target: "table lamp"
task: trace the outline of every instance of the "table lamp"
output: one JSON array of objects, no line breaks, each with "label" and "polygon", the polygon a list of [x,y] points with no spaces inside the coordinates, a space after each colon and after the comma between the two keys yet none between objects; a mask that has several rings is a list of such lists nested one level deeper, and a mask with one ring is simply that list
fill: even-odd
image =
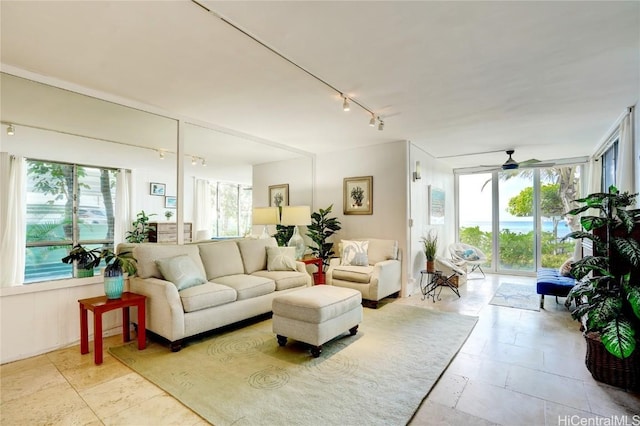
[{"label": "table lamp", "polygon": [[263,232],[260,237],[260,239],[265,239],[270,237],[268,230],[268,225],[274,225],[279,223],[279,212],[277,207],[254,207],[252,211],[252,221],[253,225],[264,225]]},{"label": "table lamp", "polygon": [[298,260],[302,259],[304,253],[306,248],[304,241],[298,230],[298,226],[311,224],[311,215],[309,206],[283,206],[281,220],[281,225],[286,226],[294,226],[294,231],[292,236],[287,245],[295,248],[296,258]]}]

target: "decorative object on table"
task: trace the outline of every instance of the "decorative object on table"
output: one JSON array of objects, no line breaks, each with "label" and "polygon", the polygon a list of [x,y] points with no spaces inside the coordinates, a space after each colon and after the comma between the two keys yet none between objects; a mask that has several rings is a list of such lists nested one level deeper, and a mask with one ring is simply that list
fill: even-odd
[{"label": "decorative object on table", "polygon": [[423,236],[421,240],[423,247],[423,251],[425,255],[426,259],[426,269],[428,273],[432,273],[435,269],[434,264],[436,258],[438,246],[438,238],[437,233],[433,230],[429,230],[426,236]]},{"label": "decorative object on table", "polygon": [[275,207],[254,207],[252,210],[252,225],[263,225],[263,231],[260,237],[261,239],[265,239],[271,237],[268,233],[268,225],[277,225],[280,221],[280,215],[279,208],[274,206]]},{"label": "decorative object on table", "polygon": [[361,177],[354,177],[344,178],[343,187],[343,213],[346,215],[371,215],[373,212],[373,202],[372,198],[373,194],[373,176],[363,176]]},{"label": "decorative object on table", "polygon": [[165,196],[165,208],[177,208],[177,197],[173,196]]},{"label": "decorative object on table", "polygon": [[323,270],[328,264],[328,259],[335,254],[333,250],[333,242],[328,241],[331,236],[341,229],[341,225],[337,218],[328,216],[332,211],[333,203],[326,209],[320,208],[318,212],[311,213],[311,223],[307,229],[307,235],[315,244],[312,246],[308,246],[315,257],[322,259],[323,263]]},{"label": "decorative object on table", "polygon": [[428,189],[428,199],[429,209],[428,207],[429,218],[428,223],[432,225],[440,225],[444,224],[445,210],[445,191],[442,189],[434,187],[429,184]]},{"label": "decorative object on table", "polygon": [[159,196],[165,196],[166,194],[166,185],[162,183],[158,183],[152,182],[150,184],[150,195]]},{"label": "decorative object on table", "polygon": [[520,309],[536,311],[540,310],[535,284],[521,284],[504,282],[499,286],[490,302],[491,305],[497,306],[501,306]]},{"label": "decorative object on table", "polygon": [[131,243],[141,243],[148,240],[150,230],[151,230],[149,223],[150,218],[156,214],[152,214],[148,215],[142,210],[137,214],[136,219],[132,224],[132,230],[127,232],[125,239]]},{"label": "decorative object on table", "polygon": [[634,204],[638,194],[620,193],[615,186],[610,186],[608,193],[594,193],[575,201],[584,205],[568,211],[567,215],[578,215],[590,209],[599,210],[599,216],[582,216],[580,221],[584,231],[571,232],[563,238],[590,239],[593,243],[594,255],[585,257],[572,264],[571,273],[578,281],[568,294],[565,304],[568,308],[575,301],[576,307],[571,311],[572,316],[583,324],[587,347],[585,363],[594,378],[608,384],[636,391],[640,390],[640,348],[638,344],[640,337],[640,209],[626,209]]},{"label": "decorative object on table", "polygon": [[170,220],[174,213],[172,211],[168,210],[166,211],[165,211],[164,215],[168,222]]},{"label": "decorative object on table", "polygon": [[269,186],[269,207],[281,207],[289,205],[289,184],[282,184],[280,185],[275,185]]},{"label": "decorative object on table", "polygon": [[110,249],[102,250],[101,256],[105,261],[106,266],[104,270],[104,283],[105,295],[110,299],[117,299],[121,297],[124,287],[124,271],[131,275],[135,274],[136,270],[136,261],[131,252],[127,251],[116,254]]},{"label": "decorative object on table", "polygon": [[310,225],[311,221],[310,206],[283,206],[282,209],[281,224],[284,226],[294,226],[293,233],[287,244],[289,246],[295,247],[296,251],[295,250],[296,259],[299,260],[303,257],[306,247],[303,239],[298,229],[298,226]]},{"label": "decorative object on table", "polygon": [[[283,424],[283,407],[286,407],[286,424],[363,425],[404,425],[409,423],[414,413],[461,347],[477,322],[477,318],[394,303],[390,303],[380,310],[364,309],[360,333],[352,337],[347,333],[324,347],[322,358],[309,358],[307,347],[300,343],[280,349],[273,333],[271,319],[251,323],[241,328],[229,327],[214,335],[206,335],[190,344],[186,351],[168,354],[164,342],[150,340],[147,350],[138,351],[135,342],[109,348],[109,353],[138,373],[181,401],[211,424]],[[223,394],[227,397],[227,403],[211,404],[211,398]],[[188,380],[190,386],[181,386],[176,377]],[[252,407],[244,411],[236,407]],[[362,401],[377,401],[373,405]],[[350,407],[343,410],[335,407]]]},{"label": "decorative object on table", "polygon": [[75,278],[92,277],[94,276],[94,268],[98,266],[101,260],[100,253],[100,249],[87,250],[81,245],[77,243],[69,252],[69,254],[60,260],[64,263],[74,265],[74,271],[73,275]]}]

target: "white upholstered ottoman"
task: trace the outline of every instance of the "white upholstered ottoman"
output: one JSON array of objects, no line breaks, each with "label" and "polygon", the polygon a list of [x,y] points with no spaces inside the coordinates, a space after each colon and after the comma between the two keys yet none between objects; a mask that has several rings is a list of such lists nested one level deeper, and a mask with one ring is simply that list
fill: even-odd
[{"label": "white upholstered ottoman", "polygon": [[348,330],[354,336],[362,319],[362,300],[360,292],[352,289],[325,285],[315,286],[292,292],[274,298],[272,306],[273,314],[272,320],[273,330],[280,346],[285,346],[288,337],[311,345],[311,352],[314,357],[319,357],[323,344]]}]

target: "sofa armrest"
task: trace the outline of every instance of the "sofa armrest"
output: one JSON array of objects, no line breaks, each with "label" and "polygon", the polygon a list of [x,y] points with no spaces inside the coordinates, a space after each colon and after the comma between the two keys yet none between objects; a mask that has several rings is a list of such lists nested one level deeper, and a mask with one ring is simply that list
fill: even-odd
[{"label": "sofa armrest", "polygon": [[146,313],[146,328],[166,338],[172,342],[183,338],[185,334],[184,309],[176,286],[171,282],[156,278],[148,278],[130,277],[130,288],[132,292],[147,296]]},{"label": "sofa armrest", "polygon": [[329,264],[325,273],[325,283],[328,285],[332,285],[333,276],[332,278],[334,268],[340,265],[341,259],[338,257],[332,257],[334,258],[329,258]]}]

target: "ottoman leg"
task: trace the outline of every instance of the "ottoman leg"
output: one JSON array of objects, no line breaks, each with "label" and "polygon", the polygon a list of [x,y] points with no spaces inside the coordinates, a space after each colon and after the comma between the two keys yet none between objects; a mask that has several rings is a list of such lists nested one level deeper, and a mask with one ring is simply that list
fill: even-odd
[{"label": "ottoman leg", "polygon": [[287,341],[287,337],[281,335],[277,335],[277,339],[279,346],[285,346]]},{"label": "ottoman leg", "polygon": [[314,358],[318,358],[322,350],[322,346],[320,345],[318,346],[311,346],[311,353]]},{"label": "ottoman leg", "polygon": [[355,326],[350,329],[349,330],[350,335],[353,336],[357,333],[358,327],[358,325]]}]

